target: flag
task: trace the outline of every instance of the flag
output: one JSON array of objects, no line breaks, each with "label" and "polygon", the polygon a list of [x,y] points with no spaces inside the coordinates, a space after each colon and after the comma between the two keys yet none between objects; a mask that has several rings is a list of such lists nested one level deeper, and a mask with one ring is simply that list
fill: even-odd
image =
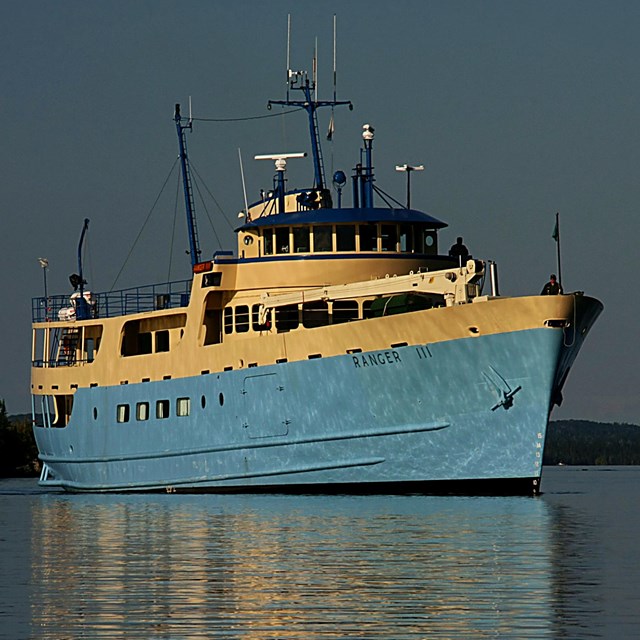
[{"label": "flag", "polygon": [[327,140],[331,142],[333,135],[335,131],[334,117],[332,112],[332,114],[330,120],[330,121],[327,134]]},{"label": "flag", "polygon": [[553,239],[557,242],[559,242],[559,223],[558,216],[556,216],[556,221],[552,236]]}]

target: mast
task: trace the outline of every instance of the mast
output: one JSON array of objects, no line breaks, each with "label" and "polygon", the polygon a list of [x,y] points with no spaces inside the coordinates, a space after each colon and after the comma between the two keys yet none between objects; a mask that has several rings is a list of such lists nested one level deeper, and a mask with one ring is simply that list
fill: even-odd
[{"label": "mast", "polygon": [[182,125],[182,118],[180,112],[180,104],[175,104],[175,119],[178,137],[180,158],[181,164],[188,232],[191,262],[192,268],[199,262],[200,252],[193,196],[191,182],[190,170],[187,152],[186,135],[185,130],[192,130],[192,121],[191,114],[186,125]]},{"label": "mast", "polygon": [[89,225],[90,220],[87,218],[85,218],[78,246],[77,256],[78,260],[78,272],[79,278],[80,298],[83,298],[85,280],[83,279],[82,258],[82,249],[85,235]]},{"label": "mast", "polygon": [[[317,99],[317,53],[314,53],[312,78],[310,82],[307,71],[295,71],[290,68],[290,16],[288,22],[287,63],[287,95],[285,100],[268,100],[268,110],[274,105],[292,106],[305,109],[308,115],[311,150],[314,166],[314,183],[316,188],[321,189],[325,188],[324,166],[318,128],[317,110],[322,107],[333,107],[341,105],[349,105],[350,111],[354,108],[350,101],[336,101],[335,83],[333,100],[322,101]],[[298,90],[303,93],[304,99],[296,100],[290,98],[290,90]],[[334,23],[334,40],[335,38],[335,21]],[[335,67],[334,69],[334,84],[335,82]]]}]

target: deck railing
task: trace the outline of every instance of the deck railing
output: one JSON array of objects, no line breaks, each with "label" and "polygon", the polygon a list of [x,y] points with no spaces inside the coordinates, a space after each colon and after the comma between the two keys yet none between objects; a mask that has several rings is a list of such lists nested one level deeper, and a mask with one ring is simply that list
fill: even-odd
[{"label": "deck railing", "polygon": [[171,282],[155,284],[102,293],[84,292],[85,303],[82,304],[82,312],[77,302],[78,298],[72,299],[71,294],[32,298],[32,322],[41,322],[88,318],[106,318],[164,309],[183,307],[188,306],[192,280],[182,280]]}]

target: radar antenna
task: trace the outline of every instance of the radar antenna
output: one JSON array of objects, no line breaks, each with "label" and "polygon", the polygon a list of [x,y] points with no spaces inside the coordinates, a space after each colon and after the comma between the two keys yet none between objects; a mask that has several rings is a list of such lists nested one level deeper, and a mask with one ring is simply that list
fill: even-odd
[{"label": "radar antenna", "polygon": [[[274,105],[292,106],[305,109],[308,115],[311,144],[311,149],[314,165],[314,186],[319,189],[325,189],[324,165],[318,127],[317,110],[322,107],[333,107],[341,105],[348,105],[351,111],[353,107],[351,101],[336,101],[335,78],[335,52],[334,56],[334,95],[332,100],[318,100],[317,93],[317,66],[316,53],[314,57],[311,81],[307,71],[297,71],[290,68],[290,45],[291,23],[289,14],[288,19],[287,52],[287,96],[285,100],[270,100],[267,105],[269,110]],[[299,100],[291,99],[290,91],[298,90],[303,93],[304,98]],[[335,39],[335,17],[334,19],[334,41]]]}]

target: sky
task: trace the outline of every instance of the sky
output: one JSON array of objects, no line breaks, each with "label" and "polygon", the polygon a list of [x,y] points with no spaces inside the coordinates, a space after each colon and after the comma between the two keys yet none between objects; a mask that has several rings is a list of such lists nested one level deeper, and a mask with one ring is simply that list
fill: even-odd
[{"label": "sky", "polygon": [[[43,273],[37,258],[47,257],[49,294],[70,292],[68,276],[77,270],[77,246],[84,218],[90,218],[84,265],[89,288],[100,291],[190,277],[184,216],[174,164],[178,155],[173,105],[193,103],[194,129],[188,136],[189,157],[209,196],[195,203],[203,256],[236,246],[232,230],[244,205],[238,155],[241,150],[249,202],[272,183],[273,165],[252,160],[255,154],[309,151],[305,115],[266,111],[266,100],[285,98],[287,14],[291,14],[291,67],[310,70],[317,38],[319,99],[332,98],[333,14],[337,14],[337,98],[352,101],[355,109],[336,108],[334,141],[322,143],[327,175],[340,168],[349,176],[359,157],[362,124],[375,126],[374,159],[378,187],[404,201],[405,177],[393,169],[398,164],[424,164],[425,171],[412,177],[412,205],[448,223],[440,235],[441,247],[448,247],[460,234],[475,257],[497,261],[501,295],[536,295],[556,268],[555,213],[560,212],[563,286],[567,292],[579,290],[600,299],[606,306],[569,375],[562,405],[551,418],[640,423],[638,383],[640,298],[631,279],[638,267],[640,135],[640,3],[595,1],[353,0],[349,2],[172,0],[99,1],[73,0],[0,0],[9,18],[0,22],[0,117],[2,121],[0,283],[4,305],[0,320],[0,393],[11,415],[30,411],[31,298],[43,295]],[[289,187],[306,187],[312,181],[312,163],[307,159],[288,162]],[[320,114],[320,129],[327,129],[329,113]],[[278,117],[228,122],[270,114]]]}]

